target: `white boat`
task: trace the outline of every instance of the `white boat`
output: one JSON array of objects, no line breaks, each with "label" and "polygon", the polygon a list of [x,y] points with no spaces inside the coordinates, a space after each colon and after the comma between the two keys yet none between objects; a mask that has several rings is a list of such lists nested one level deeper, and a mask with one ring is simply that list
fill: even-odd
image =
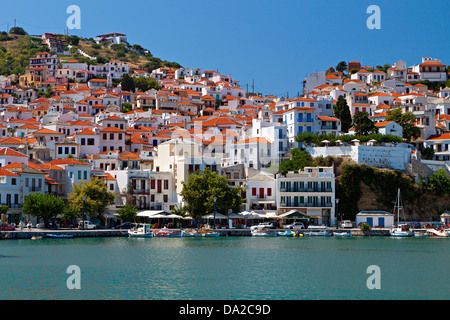
[{"label": "white boat", "polygon": [[450,236],[448,232],[444,230],[428,229],[427,228],[428,235],[431,237],[448,237]]},{"label": "white boat", "polygon": [[334,231],[333,234],[333,236],[338,237],[352,237],[352,233],[348,231],[340,232],[338,232]]},{"label": "white boat", "polygon": [[184,230],[183,233],[183,237],[203,237],[203,235],[196,230]]},{"label": "white boat", "polygon": [[394,207],[394,211],[397,210],[397,227],[391,228],[390,231],[390,235],[393,237],[413,237],[414,235],[414,231],[410,230],[408,225],[405,223],[400,224],[399,220],[400,210],[404,209],[403,208],[401,204],[401,200],[400,189],[398,189],[398,192],[396,202]]},{"label": "white boat", "polygon": [[325,226],[309,226],[305,232],[304,233],[305,236],[323,236],[328,237],[333,235],[333,233],[331,230],[327,230],[327,227]]},{"label": "white boat", "polygon": [[184,231],[178,229],[176,230],[170,230],[166,227],[163,228],[158,230],[153,231],[153,236],[156,237],[164,237],[166,238],[171,237],[169,238],[176,237],[182,237],[184,233]]},{"label": "white boat", "polygon": [[129,237],[149,238],[153,237],[153,233],[150,227],[150,224],[142,224],[137,227],[138,228],[129,229],[128,232]]},{"label": "white boat", "polygon": [[219,237],[220,235],[220,233],[215,231],[212,231],[208,229],[202,229],[198,230],[184,230],[183,233],[183,237]]},{"label": "white boat", "polygon": [[269,228],[263,228],[261,229],[255,229],[251,230],[251,232],[252,236],[261,237],[271,237],[278,236],[278,233],[274,231]]},{"label": "white boat", "polygon": [[296,237],[297,235],[297,233],[295,231],[291,230],[288,230],[284,231],[280,231],[278,232],[278,236],[291,237]]},{"label": "white boat", "polygon": [[414,237],[428,237],[429,235],[429,233],[425,231],[416,231],[418,232],[414,232]]}]

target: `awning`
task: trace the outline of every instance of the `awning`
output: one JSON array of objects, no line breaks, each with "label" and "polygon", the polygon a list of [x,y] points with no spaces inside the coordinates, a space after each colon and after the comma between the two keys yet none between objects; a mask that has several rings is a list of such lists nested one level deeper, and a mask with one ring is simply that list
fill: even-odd
[{"label": "awning", "polygon": [[156,210],[147,210],[139,212],[137,214],[138,217],[154,217],[156,215],[163,215],[167,212],[164,211]]},{"label": "awning", "polygon": [[303,213],[297,210],[290,210],[282,214],[278,215],[277,219],[278,218],[286,218],[291,216],[295,218],[311,218],[310,216]]},{"label": "awning", "polygon": [[[215,215],[215,219],[227,219],[228,217],[222,214],[216,212]],[[212,213],[202,216],[203,219],[214,219],[214,213]]]},{"label": "awning", "polygon": [[313,215],[311,216],[310,217],[310,218],[315,219],[321,219],[324,217],[317,215]]}]

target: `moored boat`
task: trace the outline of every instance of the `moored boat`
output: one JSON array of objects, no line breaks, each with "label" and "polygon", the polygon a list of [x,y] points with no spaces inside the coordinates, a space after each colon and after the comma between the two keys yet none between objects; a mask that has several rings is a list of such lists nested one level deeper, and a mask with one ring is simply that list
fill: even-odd
[{"label": "moored boat", "polygon": [[340,232],[335,232],[337,231],[333,232],[333,236],[338,237],[352,237],[352,233],[348,231]]},{"label": "moored boat", "polygon": [[325,226],[310,226],[306,229],[308,230],[304,232],[304,235],[309,236],[323,236],[328,237],[333,235],[333,233],[331,230],[327,230]]},{"label": "moored boat", "polygon": [[76,235],[62,234],[47,234],[46,237],[51,238],[74,238],[75,236]]},{"label": "moored boat", "polygon": [[413,237],[414,235],[414,231],[410,230],[409,226],[405,223],[401,223],[399,222],[400,210],[402,210],[403,209],[401,199],[400,189],[398,189],[398,191],[397,198],[395,203],[394,210],[394,212],[396,207],[397,211],[397,227],[391,228],[390,231],[390,235],[393,237]]},{"label": "moored boat", "polygon": [[424,231],[416,231],[418,232],[414,232],[414,237],[427,237],[429,236],[428,232]]},{"label": "moored boat", "polygon": [[182,237],[184,232],[181,230],[170,230],[166,227],[159,230],[153,231],[153,236],[156,237]]},{"label": "moored boat", "polygon": [[277,232],[272,230],[269,228],[264,228],[260,229],[256,229],[252,230],[251,231],[252,236],[261,237],[269,237],[278,236],[278,234]]},{"label": "moored boat", "polygon": [[285,230],[287,231],[282,231],[278,232],[278,236],[290,237],[294,237],[298,234],[294,231],[290,230]]},{"label": "moored boat", "polygon": [[153,237],[153,233],[150,227],[150,224],[142,224],[136,228],[130,229],[129,228],[128,233],[129,237],[148,238],[149,238]]},{"label": "moored boat", "polygon": [[446,231],[442,230],[431,229],[427,229],[427,234],[428,232],[429,237],[449,237],[449,235]]}]

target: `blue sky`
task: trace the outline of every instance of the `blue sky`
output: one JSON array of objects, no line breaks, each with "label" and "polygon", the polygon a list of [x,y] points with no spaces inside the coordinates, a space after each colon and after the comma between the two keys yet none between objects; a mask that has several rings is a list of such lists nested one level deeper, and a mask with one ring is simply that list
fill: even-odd
[{"label": "blue sky", "polygon": [[[41,34],[47,32],[64,33],[68,16],[66,10],[69,5],[78,5],[81,10],[81,30],[69,30],[69,33],[85,37],[93,37],[101,33],[118,32],[127,34],[130,44],[139,44],[151,51],[154,56],[170,61],[175,61],[186,67],[196,67],[217,70],[238,80],[244,89],[248,82],[250,90],[254,80],[255,91],[267,94],[296,96],[301,90],[301,83],[307,74],[336,66],[339,61],[361,61],[362,65],[376,66],[403,60],[409,65],[420,63],[423,56],[439,57],[444,64],[450,64],[448,54],[450,47],[446,30],[450,30],[448,15],[450,11],[450,1],[395,0],[336,0],[332,1],[316,0],[280,0],[276,1],[260,0],[229,0],[225,1],[205,0],[164,0],[95,1],[77,0],[33,1],[15,0],[2,3],[0,13],[0,31],[13,26],[14,20],[30,34]],[[365,23],[370,16],[366,11],[371,4],[381,8],[381,30],[369,30]]]}]

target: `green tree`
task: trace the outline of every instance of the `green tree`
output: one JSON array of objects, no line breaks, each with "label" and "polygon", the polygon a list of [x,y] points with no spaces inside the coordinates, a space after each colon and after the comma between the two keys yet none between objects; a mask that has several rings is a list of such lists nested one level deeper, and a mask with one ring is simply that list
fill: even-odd
[{"label": "green tree", "polygon": [[422,158],[427,160],[431,160],[433,157],[435,152],[433,148],[434,147],[428,147],[424,149],[421,153]]},{"label": "green tree", "polygon": [[378,129],[374,124],[369,118],[369,114],[367,112],[363,112],[357,111],[359,112],[356,112],[353,118],[353,126],[355,127],[355,131],[356,135],[369,135],[369,134],[378,132]]},{"label": "green tree", "polygon": [[27,35],[28,33],[21,27],[14,27],[10,29],[9,33],[12,34],[23,35]]},{"label": "green tree", "polygon": [[121,78],[121,87],[122,91],[126,91],[133,92],[135,91],[135,84],[133,78],[129,75],[128,74],[124,74]]},{"label": "green tree", "polygon": [[340,119],[341,123],[341,131],[345,133],[347,133],[352,123],[352,119],[349,106],[348,105],[346,100],[343,96],[339,96],[338,100],[335,106],[334,107],[334,113],[336,117]]},{"label": "green tree", "polygon": [[291,151],[291,159],[286,160],[280,163],[279,168],[279,174],[285,175],[289,171],[295,171],[302,170],[308,166],[316,166],[313,161],[312,157],[305,149],[301,148],[293,148]]},{"label": "green tree", "polygon": [[420,129],[414,125],[416,119],[413,113],[411,112],[402,113],[401,107],[396,109],[388,110],[386,118],[386,121],[394,121],[402,127],[403,133],[403,137],[408,143],[413,139],[420,137]]},{"label": "green tree", "polygon": [[135,221],[137,214],[137,208],[131,204],[127,203],[128,204],[125,204],[123,208],[121,208],[116,212],[119,214],[119,218],[120,220],[125,222],[130,221],[130,222]]},{"label": "green tree", "polygon": [[439,169],[438,171],[434,173],[424,181],[422,181],[422,187],[424,187],[430,191],[431,192],[439,196],[443,196],[447,194],[450,194],[450,178],[448,174],[446,173],[445,169]]},{"label": "green tree", "polygon": [[1,205],[0,208],[0,218],[4,215],[6,215],[9,209],[10,208],[6,205]]},{"label": "green tree", "polygon": [[107,190],[107,186],[98,178],[94,178],[90,181],[83,181],[78,184],[73,185],[72,192],[68,194],[68,200],[70,208],[81,215],[83,210],[83,196],[86,196],[84,206],[85,213],[91,217],[98,217],[106,211],[106,207],[114,202],[115,195]]},{"label": "green tree", "polygon": [[43,219],[46,228],[48,226],[50,219],[54,219],[59,214],[63,214],[66,209],[64,202],[61,198],[47,193],[46,194],[38,193],[34,193],[26,195],[24,200],[23,207],[23,213],[31,215],[38,218]]},{"label": "green tree", "polygon": [[335,69],[339,72],[343,72],[347,70],[347,63],[344,61],[340,61],[337,65]]},{"label": "green tree", "polygon": [[135,87],[140,91],[144,92],[152,88],[158,90],[161,88],[161,87],[157,81],[153,78],[141,77],[137,77],[139,78],[134,78]]},{"label": "green tree", "polygon": [[229,209],[237,213],[241,211],[242,198],[241,196],[244,190],[241,186],[231,187],[227,177],[218,175],[217,173],[212,172],[207,168],[204,170],[190,174],[186,183],[182,183],[183,186],[180,194],[186,204],[185,208],[194,219],[197,219],[205,214],[212,213],[214,209],[214,197],[217,197],[216,206],[216,212],[227,215]]}]

